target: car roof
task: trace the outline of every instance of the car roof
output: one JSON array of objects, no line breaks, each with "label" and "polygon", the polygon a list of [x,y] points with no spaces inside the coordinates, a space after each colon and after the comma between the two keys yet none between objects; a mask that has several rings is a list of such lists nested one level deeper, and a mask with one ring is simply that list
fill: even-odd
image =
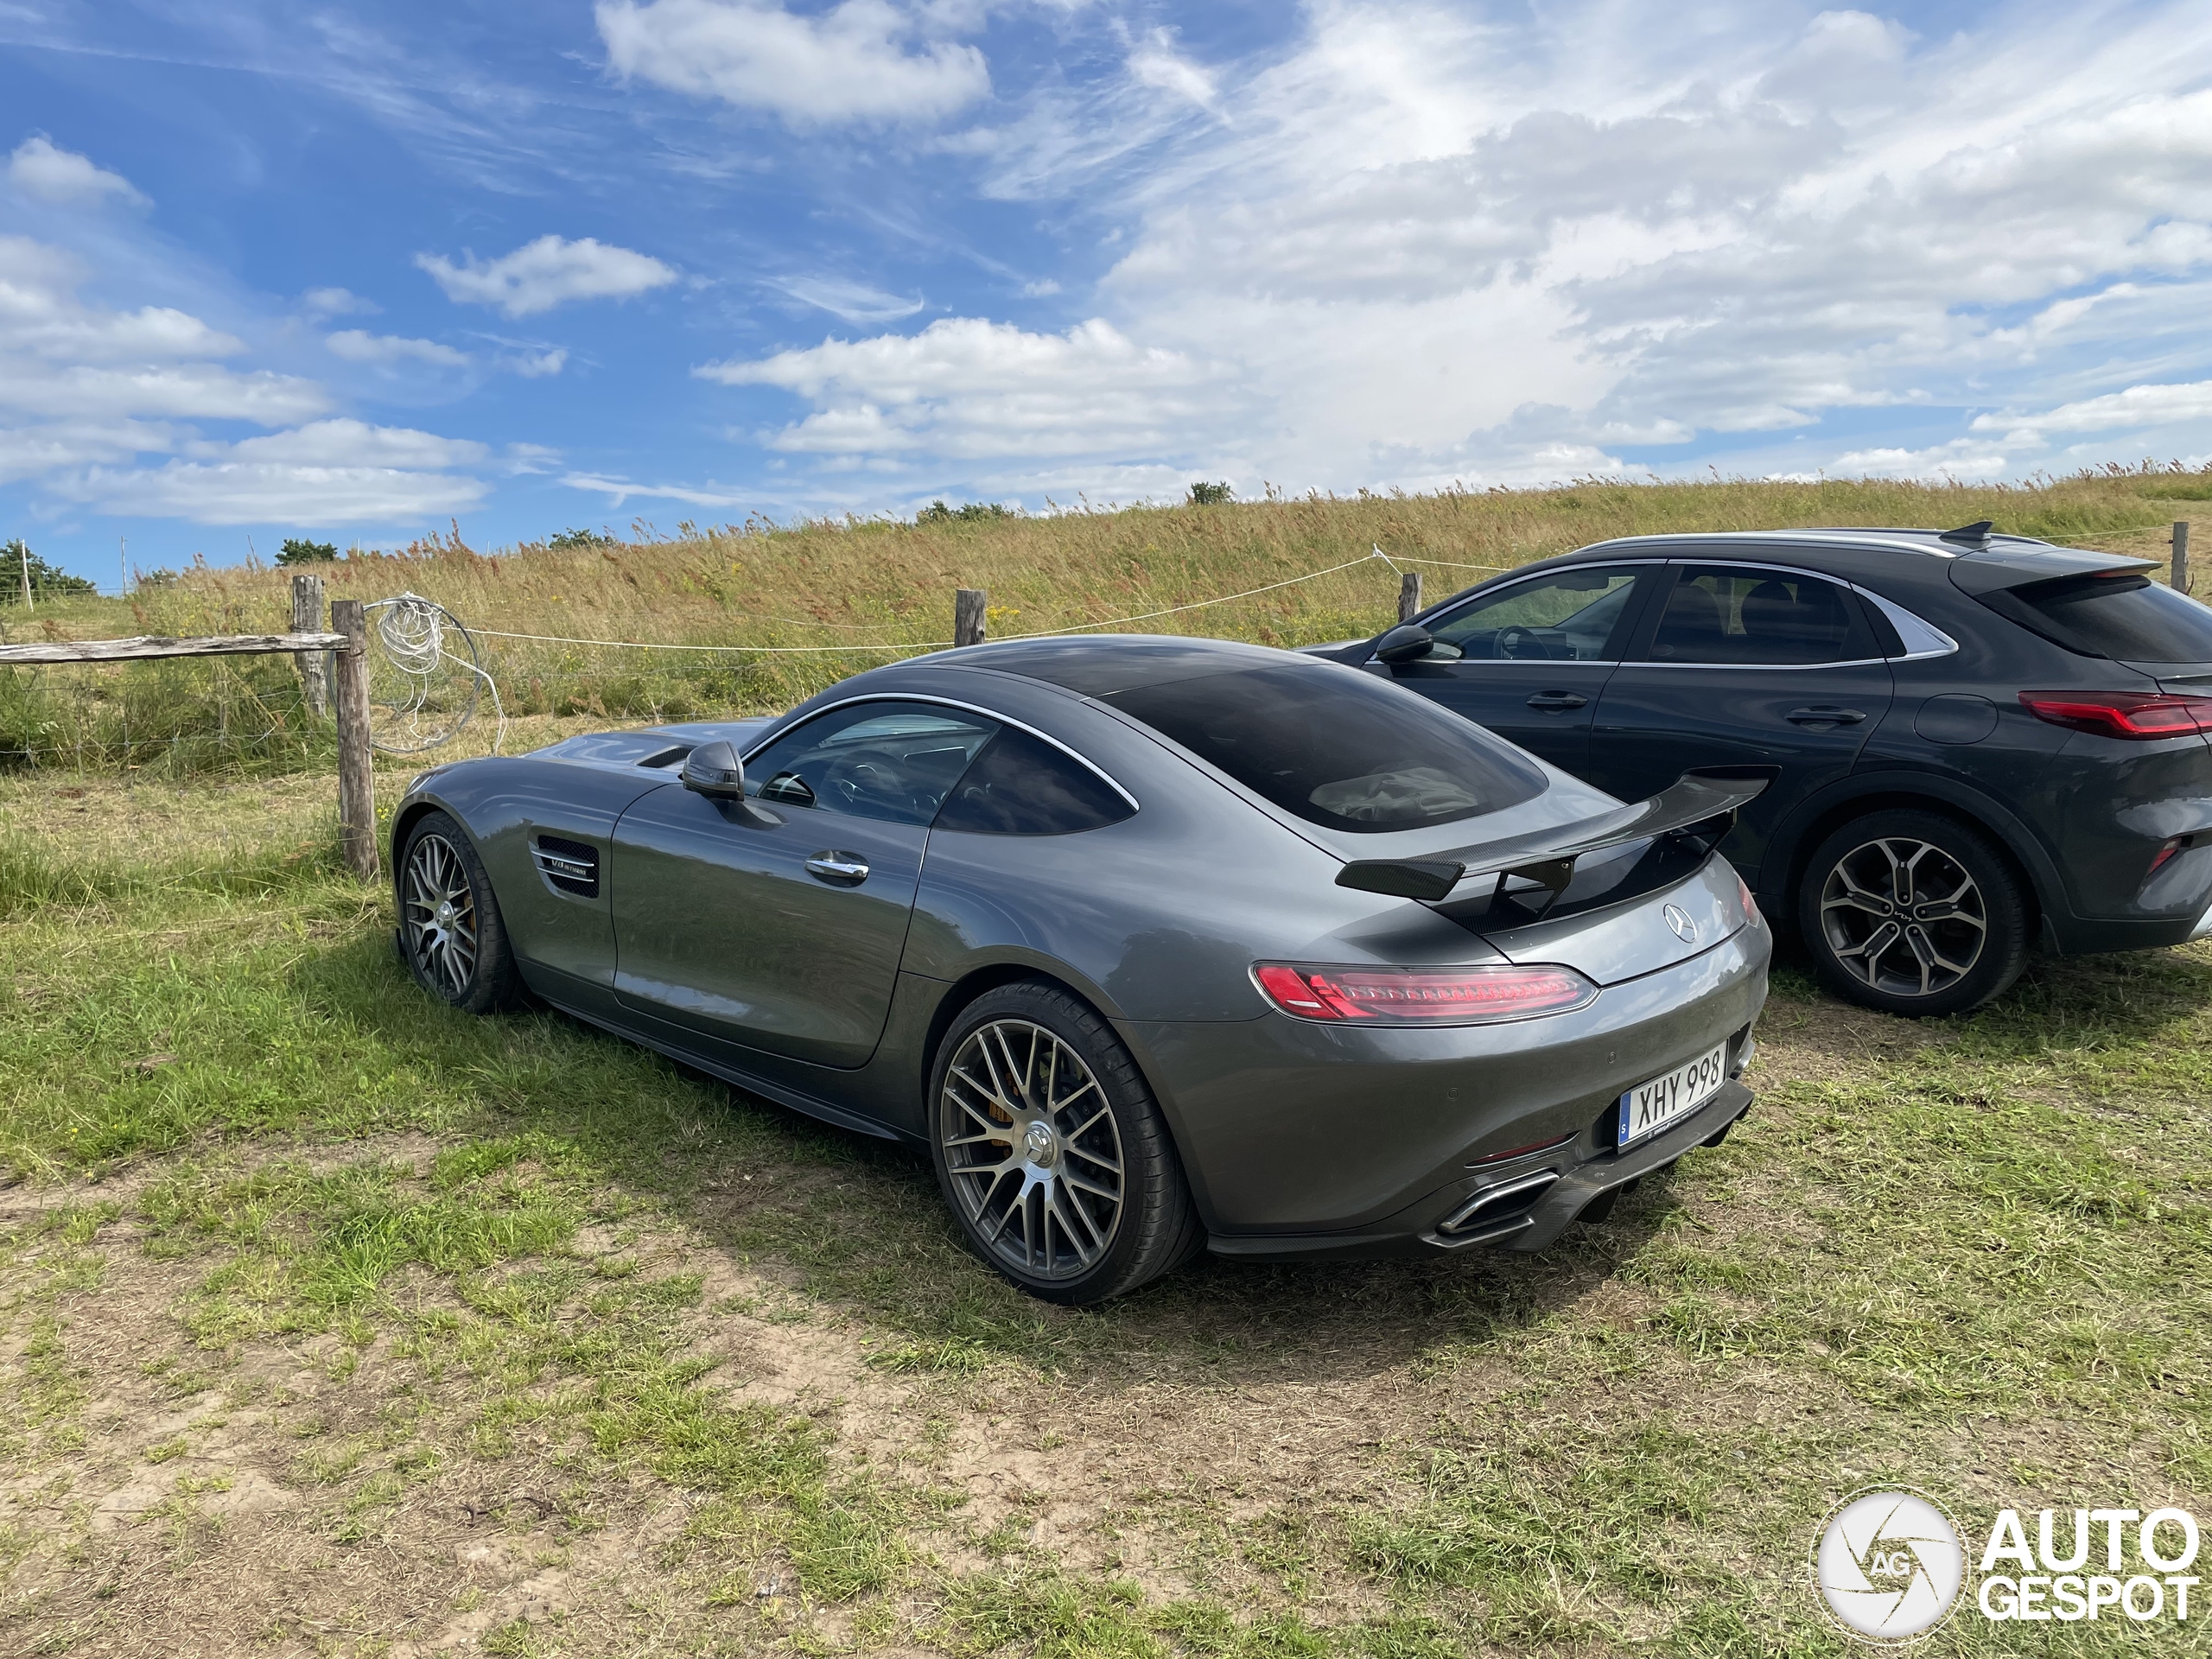
[{"label": "car roof", "polygon": [[1297,665],[1313,659],[1275,648],[1221,639],[1159,635],[1096,634],[1015,639],[980,645],[915,659],[906,667],[985,669],[1046,683],[1083,696],[1097,696],[1211,674],[1272,666]]},{"label": "car roof", "polygon": [[1921,555],[1949,561],[1998,551],[2077,552],[2040,539],[1993,532],[1975,540],[1946,539],[1946,532],[1929,529],[1825,526],[1751,531],[1673,532],[1618,537],[1576,550],[1574,556],[1632,548],[1693,545],[1736,550],[1780,545],[1815,545],[1850,550],[1885,550]]}]

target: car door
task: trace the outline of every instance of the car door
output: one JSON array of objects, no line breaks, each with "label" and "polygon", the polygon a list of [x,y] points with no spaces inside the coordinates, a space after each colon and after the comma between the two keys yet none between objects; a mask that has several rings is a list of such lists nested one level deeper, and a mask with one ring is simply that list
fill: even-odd
[{"label": "car door", "polygon": [[1592,719],[1637,608],[1642,573],[1665,570],[1656,562],[1568,567],[1484,589],[1454,609],[1428,618],[1424,624],[1436,641],[1427,658],[1392,666],[1373,662],[1366,665],[1573,773],[1581,774],[1586,766]]},{"label": "car door", "polygon": [[1677,562],[1668,567],[1664,586],[1631,641],[1629,658],[1605,684],[1593,724],[1588,775],[1591,782],[1626,800],[1641,800],[1664,789],[1693,766],[1753,765],[1776,768],[1775,782],[1742,812],[1723,849],[1756,887],[1768,840],[1790,807],[1812,791],[1848,774],[1893,697],[1892,675],[1860,598],[1846,585],[1804,570],[1776,566]]},{"label": "car door", "polygon": [[745,801],[713,799],[672,783],[639,799],[616,824],[612,849],[617,1000],[625,1007],[706,1037],[822,1065],[858,1068],[873,1054],[887,1017],[931,820],[944,798],[999,726],[986,717],[931,702],[875,700],[828,711],[798,726],[747,758]]}]

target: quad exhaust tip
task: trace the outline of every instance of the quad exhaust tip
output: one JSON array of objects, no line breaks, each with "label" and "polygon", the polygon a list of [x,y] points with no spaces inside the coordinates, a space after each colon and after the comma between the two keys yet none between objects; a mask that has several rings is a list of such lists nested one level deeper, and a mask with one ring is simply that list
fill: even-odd
[{"label": "quad exhaust tip", "polygon": [[1437,1233],[1447,1237],[1461,1237],[1490,1225],[1517,1217],[1533,1205],[1560,1178],[1558,1171],[1548,1169],[1482,1188],[1437,1226]]}]

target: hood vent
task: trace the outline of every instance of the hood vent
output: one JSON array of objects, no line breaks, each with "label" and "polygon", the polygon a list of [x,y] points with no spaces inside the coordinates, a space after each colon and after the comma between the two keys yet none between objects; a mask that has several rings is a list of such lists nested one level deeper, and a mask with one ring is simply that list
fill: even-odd
[{"label": "hood vent", "polygon": [[600,895],[599,851],[588,844],[550,835],[540,835],[533,845],[534,862],[549,883],[558,891],[578,898],[594,899]]}]

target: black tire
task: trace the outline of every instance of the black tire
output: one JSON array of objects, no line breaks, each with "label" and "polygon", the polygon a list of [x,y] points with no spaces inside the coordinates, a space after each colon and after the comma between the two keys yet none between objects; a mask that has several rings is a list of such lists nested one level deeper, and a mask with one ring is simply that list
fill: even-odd
[{"label": "black tire", "polygon": [[491,881],[467,835],[449,815],[435,810],[411,824],[401,856],[397,880],[400,951],[416,981],[437,997],[465,1013],[485,1014],[515,1007],[525,994]]},{"label": "black tire", "polygon": [[1982,831],[1948,815],[1914,808],[1876,811],[1838,827],[1813,851],[1798,894],[1798,932],[1820,979],[1835,995],[1864,1006],[1907,1016],[1942,1016],[1976,1008],[2007,990],[2025,967],[2031,915],[2027,893],[2012,865]]},{"label": "black tire", "polygon": [[[931,1146],[942,1192],[971,1249],[1020,1287],[1041,1299],[1067,1305],[1089,1305],[1122,1294],[1174,1268],[1203,1247],[1205,1236],[1167,1126],[1132,1055],[1105,1020],[1059,986],[1026,980],[988,990],[961,1011],[944,1038],[932,1065],[927,1103]],[[1089,1072],[1087,1080],[1072,1075],[1070,1057]]]}]

